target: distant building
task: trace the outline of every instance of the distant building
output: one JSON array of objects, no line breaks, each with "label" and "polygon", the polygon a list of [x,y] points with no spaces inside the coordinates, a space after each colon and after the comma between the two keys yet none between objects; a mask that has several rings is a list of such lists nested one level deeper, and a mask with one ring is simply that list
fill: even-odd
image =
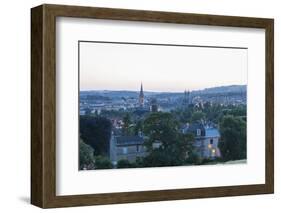
[{"label": "distant building", "polygon": [[191,91],[186,91],[185,89],[184,93],[183,102],[183,107],[187,107],[192,103],[191,99],[190,95],[191,97],[190,92]]},{"label": "distant building", "polygon": [[156,98],[153,98],[151,101],[150,111],[153,112],[158,112],[158,106]]},{"label": "distant building", "polygon": [[110,142],[110,159],[112,163],[116,166],[118,161],[124,159],[129,161],[130,162],[135,162],[136,158],[139,157],[145,157],[147,154],[146,149],[144,145],[144,139],[141,134],[140,134],[136,136],[115,136],[112,134]]},{"label": "distant building", "polygon": [[139,97],[139,106],[142,107],[144,106],[144,97],[143,86],[141,82],[141,85]]},{"label": "distant building", "polygon": [[185,134],[190,133],[194,135],[195,139],[194,145],[199,156],[199,157],[204,159],[207,158],[211,159],[216,157],[220,157],[221,156],[220,151],[218,147],[220,136],[220,134],[217,128],[199,123],[195,123],[191,125],[187,124],[182,128],[182,132]]},{"label": "distant building", "polygon": [[91,114],[91,110],[88,108],[81,109],[80,107],[79,114],[80,115],[87,115]]},{"label": "distant building", "polygon": [[86,111],[85,110],[81,110],[81,108],[79,114],[82,115],[86,115]]},{"label": "distant building", "polygon": [[140,93],[139,94],[138,100],[138,104],[135,108],[134,106],[134,113],[139,116],[143,116],[145,113],[149,113],[150,111],[150,107],[149,105],[145,105],[145,100],[143,88],[143,84],[141,83]]}]

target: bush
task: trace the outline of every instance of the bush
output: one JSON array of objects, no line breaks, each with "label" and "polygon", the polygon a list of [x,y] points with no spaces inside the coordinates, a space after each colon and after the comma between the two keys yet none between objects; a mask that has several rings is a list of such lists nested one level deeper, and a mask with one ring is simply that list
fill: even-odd
[{"label": "bush", "polygon": [[189,164],[193,165],[197,165],[201,163],[201,161],[198,155],[199,154],[194,153],[196,152],[191,152],[186,160],[186,163]]},{"label": "bush", "polygon": [[131,163],[126,159],[122,159],[118,161],[117,164],[117,168],[133,168],[136,166],[132,163]]},{"label": "bush", "polygon": [[86,144],[81,140],[80,139],[79,146],[79,169],[81,170],[86,168],[87,169],[91,169],[93,168],[94,160],[94,149],[90,146]]},{"label": "bush", "polygon": [[95,158],[95,164],[94,162],[95,169],[112,169],[113,167],[112,163],[110,161],[107,157],[102,156],[98,156],[96,157]]}]

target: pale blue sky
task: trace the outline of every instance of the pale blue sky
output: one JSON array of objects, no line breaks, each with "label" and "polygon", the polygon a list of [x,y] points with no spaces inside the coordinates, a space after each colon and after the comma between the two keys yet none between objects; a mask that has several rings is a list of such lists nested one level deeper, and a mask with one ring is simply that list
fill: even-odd
[{"label": "pale blue sky", "polygon": [[247,49],[212,48],[177,46],[144,45],[126,44],[98,43],[86,42],[80,42],[80,90],[139,90],[141,81],[143,83],[145,91],[180,92],[186,90],[193,90],[225,85],[235,85],[247,84]]}]

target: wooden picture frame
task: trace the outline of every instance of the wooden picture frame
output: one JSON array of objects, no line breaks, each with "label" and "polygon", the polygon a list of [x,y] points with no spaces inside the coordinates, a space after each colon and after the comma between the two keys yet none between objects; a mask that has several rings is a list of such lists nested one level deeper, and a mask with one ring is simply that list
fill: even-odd
[{"label": "wooden picture frame", "polygon": [[[274,193],[274,23],[273,19],[240,17],[211,15],[206,15],[149,11],[71,6],[55,5],[45,4],[31,9],[31,126],[31,204],[44,208],[107,204],[158,201],[198,198],[261,194]],[[112,193],[60,196],[56,196],[56,38],[56,17],[64,17],[119,20],[167,23],[187,24],[217,26],[256,28],[265,29],[266,39],[265,57],[266,65],[266,138],[266,153],[265,184],[200,188],[126,192],[118,193]]]}]

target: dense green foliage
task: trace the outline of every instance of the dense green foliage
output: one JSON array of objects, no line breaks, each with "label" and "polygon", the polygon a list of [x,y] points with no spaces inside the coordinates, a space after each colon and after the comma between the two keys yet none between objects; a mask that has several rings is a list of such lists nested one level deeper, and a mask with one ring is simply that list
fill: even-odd
[{"label": "dense green foliage", "polygon": [[93,168],[94,160],[94,149],[90,146],[85,143],[81,140],[80,139],[79,146],[79,161],[80,169],[85,169],[83,168],[91,169]]},{"label": "dense green foliage", "polygon": [[172,145],[178,132],[178,128],[177,130],[178,125],[177,121],[174,119],[170,113],[165,113],[159,112],[157,113],[152,113],[144,122],[144,134],[150,139],[148,139],[146,144],[149,149],[152,149],[152,144],[157,141],[161,141],[162,145],[164,148],[168,148],[169,145]]},{"label": "dense green foliage", "polygon": [[241,117],[245,122],[246,120],[246,110],[247,110],[245,105],[234,106],[230,105],[224,106],[226,105],[212,104],[208,103],[205,103],[203,107],[201,106],[193,106],[186,108],[181,108],[174,110],[171,112],[174,118],[180,122],[183,123],[189,122],[190,123],[197,121],[202,119],[206,121],[211,121],[216,124],[219,124],[224,115],[232,115],[236,117]]},{"label": "dense green foliage", "polygon": [[236,117],[232,115],[228,115],[224,117],[220,123],[220,127],[221,137],[219,145],[223,160],[227,161],[229,160],[233,160],[246,159],[246,151],[247,153],[246,144],[246,122],[239,117]]},{"label": "dense green foliage", "polygon": [[95,157],[95,169],[109,169],[113,168],[113,166],[108,158],[103,156],[99,156]]},{"label": "dense green foliage", "polygon": [[131,119],[129,113],[126,113],[124,117],[123,116],[123,121],[124,125],[123,123],[122,134],[125,135],[130,135],[130,129]]},{"label": "dense green foliage", "polygon": [[[146,140],[145,145],[149,151],[149,155],[144,158],[142,162],[144,167],[167,166],[183,165],[185,164],[189,154],[194,153],[193,150],[192,142],[194,139],[192,135],[188,135],[182,134],[178,131],[179,123],[173,118],[172,114],[168,113],[156,112],[158,113],[152,113],[144,122],[144,132],[148,139]],[[152,147],[155,143],[159,145],[159,148]]]},{"label": "dense green foliage", "polygon": [[122,159],[118,161],[117,164],[117,168],[132,168],[137,167],[132,163],[131,163],[126,159]]},{"label": "dense green foliage", "polygon": [[[178,108],[170,112],[148,112],[144,113],[140,112],[118,110],[120,111],[109,111],[103,110],[99,115],[96,113],[84,116],[80,116],[80,136],[83,141],[80,141],[79,158],[80,164],[80,168],[97,169],[108,169],[113,167],[109,159],[109,147],[112,128],[110,120],[115,119],[123,122],[122,129],[116,129],[118,135],[133,136],[143,133],[145,140],[145,144],[147,151],[146,157],[137,157],[136,162],[130,162],[127,160],[118,160],[116,167],[120,168],[151,167],[199,164],[211,164],[215,162],[246,159],[247,148],[246,143],[246,131],[247,109],[245,105],[240,105],[236,106],[232,105],[223,105],[206,103],[202,105],[193,106]],[[203,122],[211,122],[219,131],[221,136],[219,146],[222,158],[218,159],[199,159],[196,151],[194,147],[194,136],[190,134],[183,134],[180,127],[188,123]],[[95,157],[92,156],[93,151]]]},{"label": "dense green foliage", "polygon": [[205,113],[201,111],[196,111],[192,114],[191,118],[191,122],[197,122],[205,119]]},{"label": "dense green foliage", "polygon": [[109,119],[103,117],[85,116],[80,116],[80,136],[84,142],[91,146],[94,150],[95,151],[95,155],[108,155],[109,151],[109,146],[111,134],[111,123]]}]

